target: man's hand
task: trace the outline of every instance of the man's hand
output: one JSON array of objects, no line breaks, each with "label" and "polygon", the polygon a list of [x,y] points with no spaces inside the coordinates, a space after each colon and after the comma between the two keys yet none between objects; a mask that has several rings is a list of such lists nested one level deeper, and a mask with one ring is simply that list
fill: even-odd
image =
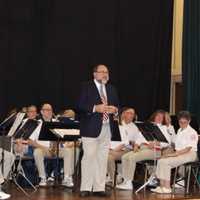
[{"label": "man's hand", "polygon": [[114,150],[117,151],[119,151],[123,150],[124,147],[125,149],[125,145],[123,144],[118,145]]},{"label": "man's hand", "polygon": [[150,141],[148,145],[149,148],[152,149],[154,148],[155,144],[155,142],[151,141]]},{"label": "man's hand", "polygon": [[106,106],[106,112],[112,114],[117,113],[118,112],[118,108],[114,106],[110,105],[111,106]]},{"label": "man's hand", "polygon": [[33,146],[34,146],[35,142],[33,140],[29,139],[28,138],[27,143],[28,145]]},{"label": "man's hand", "polygon": [[133,151],[136,152],[140,151],[139,150],[139,145],[135,144],[134,147]]},{"label": "man's hand", "polygon": [[179,155],[175,152],[173,153],[171,153],[163,155],[162,155],[161,159],[162,158],[175,157]]},{"label": "man's hand", "polygon": [[104,104],[97,104],[99,105],[95,105],[95,112],[102,113],[106,112],[106,107],[108,107]]}]

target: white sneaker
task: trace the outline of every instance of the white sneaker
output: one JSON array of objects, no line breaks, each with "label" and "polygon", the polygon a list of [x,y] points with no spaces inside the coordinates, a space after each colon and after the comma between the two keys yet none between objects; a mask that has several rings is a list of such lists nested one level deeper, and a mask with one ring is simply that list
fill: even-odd
[{"label": "white sneaker", "polygon": [[6,193],[2,191],[0,191],[0,200],[6,199],[10,198],[11,195]]},{"label": "white sneaker", "polygon": [[46,178],[41,178],[40,183],[39,181],[39,186],[46,186],[47,185],[47,181]]},{"label": "white sneaker", "polygon": [[163,194],[168,194],[172,193],[172,192],[171,188],[159,187],[158,187],[154,189],[151,189],[151,191],[156,193]]},{"label": "white sneaker", "polygon": [[50,176],[51,177],[48,177],[47,181],[50,182],[54,182],[54,177]]},{"label": "white sneaker", "polygon": [[111,176],[106,176],[106,183],[108,183],[112,182],[111,178],[109,177]]},{"label": "white sneaker", "polygon": [[117,184],[121,184],[123,182],[123,178],[121,174],[118,174],[117,177],[117,181],[116,179]]},{"label": "white sneaker", "polygon": [[63,185],[67,187],[73,187],[74,186],[72,177],[70,177],[66,176],[62,182],[62,186]]},{"label": "white sneaker", "polygon": [[133,190],[133,187],[132,182],[130,179],[129,181],[125,181],[122,183],[117,185],[116,187],[117,189],[128,190]]},{"label": "white sneaker", "polygon": [[149,182],[148,186],[152,187],[156,187],[158,184],[158,182],[156,178],[155,177]]},{"label": "white sneaker", "polygon": [[106,176],[106,186],[111,186],[112,188],[114,184],[113,183],[112,178],[111,180],[110,176]]},{"label": "white sneaker", "polygon": [[180,180],[182,181],[178,181],[175,185],[175,188],[181,188],[185,187],[185,181],[184,180]]},{"label": "white sneaker", "polygon": [[162,189],[164,194],[168,194],[172,193],[172,189],[171,188],[167,188],[163,187]]}]

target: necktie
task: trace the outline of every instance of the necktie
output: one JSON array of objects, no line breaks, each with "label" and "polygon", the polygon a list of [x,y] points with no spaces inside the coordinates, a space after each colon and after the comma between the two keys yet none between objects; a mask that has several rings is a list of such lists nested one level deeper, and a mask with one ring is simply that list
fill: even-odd
[{"label": "necktie", "polygon": [[[104,92],[103,88],[103,84],[101,84],[100,87],[100,94],[101,100],[103,104],[107,104],[107,99]],[[109,114],[106,112],[103,113],[103,119],[102,117],[103,122],[107,121],[109,117]]]}]

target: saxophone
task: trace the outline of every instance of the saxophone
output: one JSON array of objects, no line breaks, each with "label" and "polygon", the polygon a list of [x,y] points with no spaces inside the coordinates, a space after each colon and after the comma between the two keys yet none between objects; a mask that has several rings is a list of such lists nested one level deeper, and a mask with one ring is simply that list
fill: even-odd
[{"label": "saxophone", "polygon": [[55,142],[50,142],[49,153],[50,151],[51,156],[57,156],[57,142],[53,141]]}]

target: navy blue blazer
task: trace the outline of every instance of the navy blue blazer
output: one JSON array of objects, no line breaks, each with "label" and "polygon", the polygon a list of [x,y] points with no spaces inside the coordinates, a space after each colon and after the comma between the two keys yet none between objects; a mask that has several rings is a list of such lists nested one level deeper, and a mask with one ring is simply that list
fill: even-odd
[{"label": "navy blue blazer", "polygon": [[[89,81],[91,82],[84,83],[82,86],[81,92],[78,104],[78,109],[81,115],[80,116],[80,135],[84,137],[94,137],[92,138],[98,137],[101,131],[102,127],[102,120],[103,114],[101,113],[93,112],[93,109],[94,105],[102,104],[101,98],[95,83],[94,81]],[[118,95],[114,87],[110,84],[106,84],[106,90],[108,105],[115,105],[113,106],[119,107]],[[115,124],[113,118],[113,114],[109,114],[110,126],[111,130],[112,138],[115,138],[114,131],[114,126]]]}]

